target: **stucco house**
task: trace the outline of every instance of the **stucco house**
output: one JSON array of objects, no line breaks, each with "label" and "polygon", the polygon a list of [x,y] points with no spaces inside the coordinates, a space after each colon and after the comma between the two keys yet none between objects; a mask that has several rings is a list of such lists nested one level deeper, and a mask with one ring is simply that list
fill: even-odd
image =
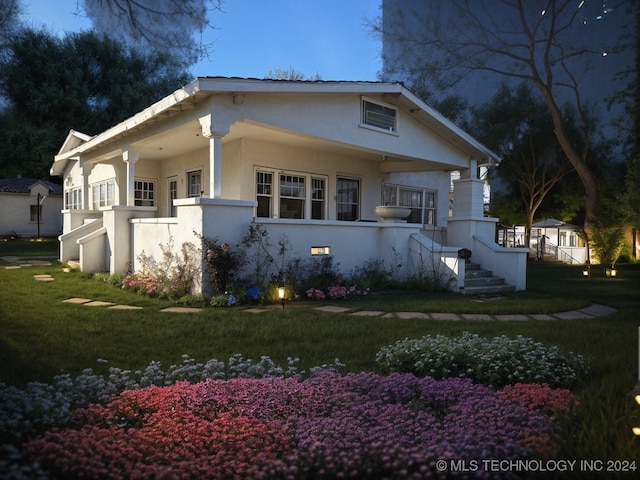
[{"label": "stucco house", "polygon": [[[493,153],[398,83],[319,81],[286,81],[209,77],[201,77],[125,121],[93,137],[72,130],[54,160],[50,174],[62,176],[66,200],[60,251],[61,261],[77,261],[83,271],[122,273],[139,267],[138,254],[161,255],[160,245],[198,241],[193,232],[234,245],[247,233],[251,223],[260,224],[275,238],[285,235],[298,256],[331,255],[345,272],[373,259],[388,261],[402,257],[402,274],[409,276],[425,266],[446,270],[453,290],[465,292],[465,260],[457,257],[459,249],[471,249],[473,260],[517,290],[526,289],[526,249],[503,248],[494,243],[496,219],[483,216],[483,181],[477,178],[478,167],[498,161]],[[449,195],[452,171],[460,172],[460,179],[454,182],[454,202],[450,213]],[[377,206],[404,207],[401,212],[376,210]]]},{"label": "stucco house", "polygon": [[32,178],[19,178],[0,179],[0,236],[40,237],[51,237],[59,235],[62,231],[62,186],[51,182]]},{"label": "stucco house", "polygon": [[586,262],[586,245],[583,237],[579,236],[583,229],[581,227],[552,218],[548,218],[536,222],[532,224],[531,235],[531,248],[539,259],[548,258],[572,264],[581,264]]}]

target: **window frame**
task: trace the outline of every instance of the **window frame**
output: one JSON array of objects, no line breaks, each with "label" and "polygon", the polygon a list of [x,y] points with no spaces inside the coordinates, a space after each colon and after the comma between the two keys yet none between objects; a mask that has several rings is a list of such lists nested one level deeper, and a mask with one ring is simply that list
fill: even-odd
[{"label": "window frame", "polygon": [[82,187],[76,187],[65,191],[64,206],[64,210],[79,210],[83,208],[82,204],[83,200],[82,195]]},{"label": "window frame", "polygon": [[[398,135],[398,117],[399,107],[367,97],[361,97],[360,114],[360,122],[359,126],[380,132],[394,135]],[[388,129],[374,122],[370,123],[368,112],[371,111],[367,108],[370,105],[394,111],[393,124]]]},{"label": "window frame", "polygon": [[[187,198],[197,198],[202,197],[204,192],[202,183],[203,177],[203,169],[197,169],[186,172],[187,182],[186,189],[187,187]],[[199,184],[198,192],[192,192],[192,178],[195,178],[196,175],[199,176],[199,181],[198,186]]]},{"label": "window frame", "polygon": [[108,179],[91,185],[91,210],[98,210],[103,207],[111,206],[115,205],[115,179]]},{"label": "window frame", "polygon": [[[282,216],[282,199],[302,201],[303,205],[301,212],[301,218],[294,218],[297,220],[325,220],[327,217],[327,198],[328,176],[322,174],[303,172],[292,170],[278,170],[273,168],[261,167],[255,167],[254,182],[254,193],[259,204],[256,208],[255,213],[255,218],[287,218]],[[304,197],[292,195],[283,195],[282,186],[282,176],[304,179],[303,185]],[[315,180],[321,181],[323,188],[323,199],[314,198],[315,191],[313,187]],[[264,203],[260,198],[266,198],[268,203],[268,216],[262,215],[258,215]],[[314,218],[314,203],[321,203],[320,209],[321,213],[320,218]],[[271,183],[260,182],[260,175],[270,175]],[[265,190],[259,191],[261,185],[270,187],[270,193],[266,193]],[[296,188],[300,191],[299,187],[292,186],[291,188]],[[295,193],[292,189],[290,193]]]},{"label": "window frame", "polygon": [[[420,222],[410,222],[408,219],[408,223],[420,224],[424,226],[437,226],[437,189],[418,187],[414,187],[406,185],[396,184],[384,184],[382,190],[382,195],[383,205],[398,206],[405,206],[412,209],[412,216],[415,209],[420,209]],[[420,192],[421,198],[421,206],[417,207],[408,205],[402,205],[402,199],[401,190],[412,192]],[[433,200],[431,205],[430,199]]]},{"label": "window frame", "polygon": [[30,223],[42,223],[43,221],[43,210],[42,205],[38,204],[31,204],[30,207]]},{"label": "window frame", "polygon": [[134,206],[140,206],[155,207],[156,205],[157,184],[156,180],[134,178]]},{"label": "window frame", "polygon": [[[362,197],[362,178],[346,175],[336,175],[336,220],[341,221],[359,221],[361,217]],[[346,202],[340,200],[340,182],[344,180],[347,181],[352,181],[357,183],[357,198],[356,202]],[[355,218],[341,218],[340,205],[350,205],[356,207]]]}]

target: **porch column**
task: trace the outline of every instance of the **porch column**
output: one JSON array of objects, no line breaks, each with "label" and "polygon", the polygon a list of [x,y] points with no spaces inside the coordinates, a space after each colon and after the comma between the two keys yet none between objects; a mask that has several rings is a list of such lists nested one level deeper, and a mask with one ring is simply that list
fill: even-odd
[{"label": "porch column", "polygon": [[83,164],[81,169],[82,173],[82,209],[89,210],[90,208],[90,203],[91,199],[89,194],[90,190],[89,183],[89,177],[91,172],[94,166],[90,164]]},{"label": "porch column", "polygon": [[213,116],[211,113],[199,118],[202,129],[202,133],[204,137],[209,139],[209,198],[221,198],[222,170],[222,150],[221,145],[222,137],[229,132],[229,127],[224,125],[215,125]]},{"label": "porch column", "polygon": [[135,164],[139,158],[139,151],[133,149],[129,146],[122,148],[123,159],[126,164],[127,187],[126,206],[135,206],[135,188],[134,184],[135,174]]},{"label": "porch column", "polygon": [[209,137],[209,159],[210,171],[209,186],[210,198],[221,198],[221,165],[222,161],[221,148],[221,136],[212,136]]},{"label": "porch column", "polygon": [[453,212],[453,217],[458,218],[484,218],[484,182],[478,178],[477,171],[477,161],[472,159],[468,170],[461,172],[461,179],[454,181]]}]

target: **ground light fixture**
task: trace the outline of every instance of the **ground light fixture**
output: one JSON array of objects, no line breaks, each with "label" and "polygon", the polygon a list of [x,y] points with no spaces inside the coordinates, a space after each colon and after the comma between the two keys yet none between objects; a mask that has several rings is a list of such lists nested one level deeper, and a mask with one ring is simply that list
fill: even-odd
[{"label": "ground light fixture", "polygon": [[590,278],[591,274],[590,269],[590,264],[585,264],[583,268],[582,275],[586,278]]},{"label": "ground light fixture", "polygon": [[609,277],[616,277],[617,275],[617,271],[615,267],[613,266],[611,267],[606,269],[605,272],[606,276]]},{"label": "ground light fixture", "polygon": [[284,285],[280,284],[277,289],[278,297],[281,303],[283,310],[285,307],[285,298],[286,290]]}]

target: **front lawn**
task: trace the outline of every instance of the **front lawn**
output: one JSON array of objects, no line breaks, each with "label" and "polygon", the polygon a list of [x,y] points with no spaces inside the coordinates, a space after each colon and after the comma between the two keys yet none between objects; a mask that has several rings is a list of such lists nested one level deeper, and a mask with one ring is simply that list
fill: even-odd
[{"label": "front lawn", "polygon": [[[179,363],[185,353],[202,363],[214,358],[226,361],[234,353],[257,359],[265,355],[284,366],[288,357],[299,357],[301,368],[333,363],[336,357],[345,365],[344,372],[378,371],[376,355],[379,350],[399,340],[439,334],[454,336],[469,332],[488,338],[504,335],[513,338],[519,335],[584,356],[591,360],[591,373],[575,387],[579,403],[576,417],[564,427],[559,458],[614,460],[640,460],[640,440],[631,433],[631,426],[640,426],[640,408],[632,401],[638,378],[638,309],[640,305],[640,265],[621,265],[617,278],[608,278],[594,266],[591,278],[583,278],[579,266],[530,264],[527,291],[509,294],[500,299],[474,299],[457,295],[391,290],[352,300],[317,303],[307,301],[287,304],[285,309],[274,308],[262,313],[250,313],[244,308],[209,308],[199,313],[183,314],[160,312],[171,302],[132,294],[78,272],[64,273],[60,265],[5,269],[6,264],[0,266],[0,381],[23,388],[29,380],[51,382],[55,375],[65,371],[75,376],[87,367],[104,374],[109,367],[134,370],[145,368],[151,361],[159,361],[165,367]],[[583,307],[597,302],[617,308],[617,313],[606,317],[576,320],[530,321],[444,321],[355,316],[317,311],[313,307],[323,304],[341,305],[357,310],[477,313],[551,313]],[[144,307],[140,310],[116,310],[63,303],[70,296]],[[35,274],[49,274],[56,280],[49,282],[35,281]],[[0,243],[0,256],[10,255]]]}]

